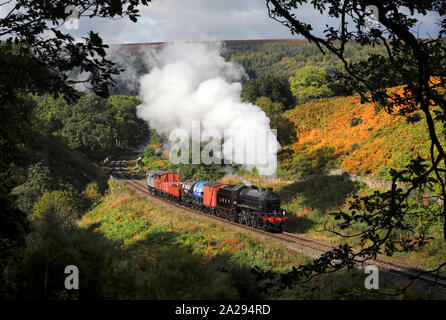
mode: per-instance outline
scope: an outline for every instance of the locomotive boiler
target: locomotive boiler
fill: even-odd
[[[272,232],[282,232],[283,226],[286,219],[285,212],[281,207],[281,201],[280,196],[273,192],[271,188],[262,188],[243,184],[237,185],[229,185],[218,182],[198,181],[188,180],[184,182],[180,182],[178,174],[159,170],[150,170],[147,174],[147,184],[149,192],[185,206],[222,218],[242,224]]]

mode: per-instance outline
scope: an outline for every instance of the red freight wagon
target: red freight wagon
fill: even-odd
[[[182,183],[176,182],[166,182],[162,184],[163,191],[162,189],[162,191],[173,196],[177,198],[180,198],[182,194]]]
[[[162,184],[166,182],[179,182],[179,175],[176,173],[171,173],[167,172],[160,175],[156,175],[155,180],[155,188],[162,191]]]
[[[203,186],[203,204],[206,206],[216,207],[217,205],[217,193],[218,189],[228,186],[227,184],[223,184],[218,182],[211,182],[209,183],[205,183]]]

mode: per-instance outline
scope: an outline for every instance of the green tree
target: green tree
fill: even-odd
[[[5,72],[1,74],[2,91],[11,93],[23,90],[28,83],[28,89],[56,93],[65,92],[76,95],[75,91],[71,85],[75,83],[80,83],[85,81],[69,80],[65,72],[78,68],[89,75],[88,80],[92,85],[93,91],[100,95],[107,95],[111,77],[119,72],[111,61],[107,59],[105,50],[108,46],[103,43],[99,35],[91,31],[80,42],[68,33],[63,32],[64,28],[60,28],[65,22],[68,15],[65,11],[68,6],[73,6],[77,8],[81,22],[83,17],[95,18],[93,17],[113,18],[126,16],[135,23],[139,14],[138,4],[148,5],[148,0],[101,1],[95,0],[85,0],[43,2],[34,0],[32,1],[17,1],[0,21],[0,36],[7,41],[3,45],[9,49],[14,48],[15,54],[2,57],[10,63],[2,64]],[[22,61],[16,57],[28,57]]]
[[[242,93],[243,98],[248,101],[254,103],[258,98],[262,97],[267,97],[271,99],[271,101],[276,102],[282,103],[286,108],[290,108],[294,107],[295,100],[290,90],[290,87],[287,79],[282,76],[278,75],[268,74],[269,75],[262,76],[256,79],[253,79],[243,88]]]
[[[215,163],[207,164],[201,163],[197,164],[189,163],[180,163],[174,164],[171,167],[173,171],[177,172],[182,180],[186,180],[190,179],[197,180],[217,181],[219,179],[224,176],[224,165],[220,163],[216,164]],[[192,159],[192,148],[189,148],[189,159]],[[203,143],[200,147],[200,152],[202,152],[204,146]],[[193,140],[189,140],[190,146]],[[178,155],[180,154],[181,150],[179,150]]]
[[[118,136],[116,128],[116,119],[113,110],[106,100],[94,94],[90,94],[80,98],[77,104],[72,107],[72,115],[68,118],[62,131],[67,140],[69,147],[73,149],[81,152],[91,159],[98,160],[103,159],[107,154],[115,145],[115,140]]]
[[[92,204],[97,203],[101,200],[102,196],[99,186],[97,182],[92,182],[88,184],[87,185],[83,193],[86,199],[90,201]]]
[[[270,127],[277,130],[277,136],[279,143],[283,146],[290,144],[295,138],[295,127],[291,120],[290,120],[283,115],[284,109],[283,105],[277,102],[273,102],[267,97],[259,97],[254,103],[261,108],[266,114],[270,119]]]
[[[46,216],[51,215],[53,219],[57,220],[61,225],[65,224],[70,223],[77,218],[76,206],[69,192],[61,190],[50,191],[45,191],[42,195],[34,204],[32,212],[31,219],[34,223],[39,223],[46,219]]]
[[[0,202],[2,205],[2,209],[0,228],[0,282],[3,284],[0,287],[0,296],[2,300],[11,299],[15,299],[17,295],[17,290],[15,281],[11,277],[11,273],[15,272],[7,266],[17,266],[21,261],[21,257],[19,249],[23,247],[25,243],[25,236],[30,230],[28,221],[24,212],[18,209],[8,191],[3,184],[0,184]]]
[[[52,190],[54,187],[54,182],[50,174],[50,169],[46,166],[40,162],[30,166],[27,171],[26,182],[16,187],[12,190],[12,194],[18,197],[17,203],[19,208],[26,213],[31,213],[34,203],[45,191]]]
[[[182,164],[172,165],[173,170],[177,172],[182,180],[186,180],[191,179],[201,181],[216,181],[224,176],[224,171],[222,165],[218,164],[210,164],[206,165],[202,164]]]
[[[227,43],[224,55],[229,60],[239,63],[244,67],[250,78],[255,78],[269,74],[276,74],[281,75],[287,78],[295,74],[297,70],[307,65],[313,65],[324,68],[330,73],[337,68],[341,64],[337,56],[331,53],[325,54],[320,51],[315,43],[299,39],[295,39],[295,41],[267,41],[269,40],[250,42]],[[378,46],[362,46],[356,42],[349,42],[345,44],[345,55],[351,62],[357,62],[372,54],[385,52],[385,48]]]
[[[297,71],[294,76],[289,78],[290,87],[293,94],[296,98],[297,102],[301,104],[306,102],[309,100],[317,98],[324,98],[332,96],[332,92],[328,87],[327,75],[325,70],[326,69],[310,65],[302,68]]]
[[[121,249],[121,244],[105,238],[102,233],[79,227],[70,219],[71,205],[63,192],[57,191],[52,194],[58,196],[52,199],[51,194],[46,194],[36,206],[36,212],[41,214],[35,221],[33,231],[28,235],[23,253],[23,261],[17,265],[17,272],[12,275],[22,299],[40,300],[45,299],[75,300],[110,299],[127,299],[134,298],[138,283],[137,272],[129,254]],[[67,265],[76,265],[81,273],[79,290],[66,290],[63,285],[66,276],[63,272]]]
[[[270,17],[278,21],[291,30],[292,34],[299,34],[314,42],[323,53],[330,52],[336,56],[345,68],[344,83],[360,94],[362,102],[379,103],[389,113],[405,117],[410,122],[425,120],[430,139],[430,154],[412,158],[403,171],[391,170],[392,190],[355,198],[350,205],[351,212],[333,212],[335,219],[340,220],[338,234],[356,224],[363,224],[363,228],[357,233],[360,249],[354,252],[350,245],[343,245],[323,255],[312,263],[294,270],[286,276],[286,282],[295,281],[302,275],[310,276],[322,272],[332,272],[345,267],[352,268],[356,259],[365,260],[382,252],[392,256],[395,252],[419,249],[426,245],[429,236],[426,232],[430,226],[438,224],[442,226],[444,237],[446,241],[446,205],[425,207],[421,201],[414,204],[410,198],[437,190],[439,199],[446,200],[446,159],[444,143],[440,137],[446,135],[446,101],[443,96],[446,79],[446,63],[444,35],[446,35],[446,2],[441,0],[421,1],[363,1],[347,0],[340,3],[336,0],[322,0],[310,1],[316,14],[327,14],[335,23],[326,29],[323,37],[316,35],[311,25],[298,19],[296,14],[307,1],[277,0],[266,0]],[[362,46],[381,46],[384,50],[366,57],[355,63],[346,58],[346,44],[355,40]],[[438,30],[428,38],[418,38],[416,26],[420,23],[420,19],[427,14],[439,14]],[[370,12],[366,8],[373,4],[379,12],[377,27],[367,28]],[[403,81],[403,90],[385,90],[396,78]],[[422,230],[415,229],[412,222],[421,218],[425,221]],[[408,187],[406,191],[398,187],[396,183],[405,183]],[[431,272],[439,271],[446,265],[445,261]]]
[[[71,107],[67,101],[61,96],[56,98],[52,95],[47,94],[40,98],[37,98],[38,102],[35,107],[33,111],[31,123],[43,133],[48,135],[59,132],[63,127],[66,121],[71,115]]]

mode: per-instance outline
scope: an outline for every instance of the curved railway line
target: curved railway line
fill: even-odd
[[[111,175],[116,178],[121,179],[129,188],[141,193],[148,198],[161,200],[172,206],[201,215],[205,216],[211,219],[235,226],[266,237],[273,238],[307,251],[311,251],[313,256],[317,256],[336,248],[330,244],[305,236],[286,232],[280,233],[272,233],[246,225],[231,221],[212,215],[172,202],[167,199],[155,196],[148,192],[146,185],[140,180],[136,180],[130,175],[126,169],[126,161],[130,158],[127,154],[109,162],[111,169]],[[373,265],[390,273],[421,281],[431,286],[446,290],[446,277],[439,274],[432,274],[427,271],[411,265],[399,262],[390,261],[381,257],[368,260],[364,262],[358,262],[359,267],[366,265]]]

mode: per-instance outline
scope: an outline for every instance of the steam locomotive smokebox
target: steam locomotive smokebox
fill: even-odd
[[[188,198],[193,198],[193,186],[198,182],[193,180],[189,180],[185,182],[184,182],[182,186],[182,191],[185,197]]]
[[[166,171],[160,170],[149,170],[147,174],[147,185],[151,187],[151,188],[155,188],[155,180],[156,176],[159,176],[166,173]]]
[[[179,175],[176,173],[172,173],[166,172],[164,173],[159,175],[155,175],[155,188],[159,190],[163,190],[163,186],[162,184],[166,182],[179,182]]]

